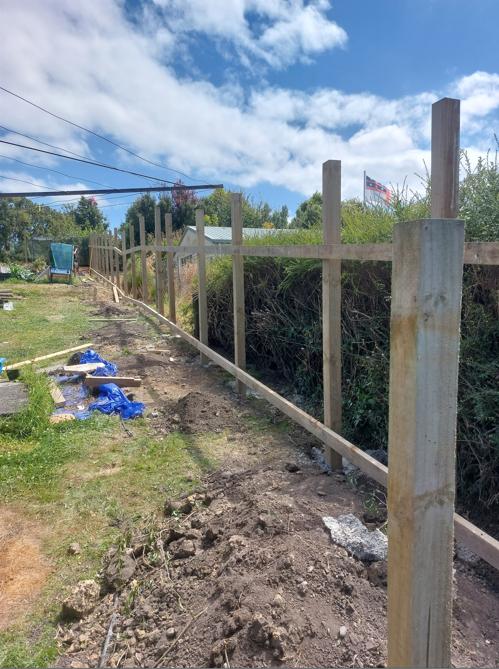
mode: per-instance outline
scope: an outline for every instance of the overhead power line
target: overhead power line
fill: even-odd
[[[223,189],[223,184],[201,184],[196,186],[188,185],[183,185],[129,188],[121,188],[100,190],[96,189],[92,190],[75,190],[67,191],[61,190],[57,191],[31,192],[0,193],[0,198],[25,197],[45,197],[54,196],[77,195],[94,195],[112,193],[130,193],[153,192],[182,191],[210,190]]]
[[[199,180],[175,169],[162,165],[142,156],[127,148],[100,134],[59,115],[10,90],[0,85],[0,90],[1,90],[19,99],[45,113],[57,119],[69,124],[94,136],[112,145],[145,162],[165,170],[174,172],[194,181],[199,181]]]
[[[21,136],[48,147],[56,149],[60,151],[63,151],[72,155],[83,159],[87,159],[87,157],[77,153],[71,151],[63,147],[56,146],[33,137],[24,133],[8,128],[4,126],[0,125],[0,129],[13,134],[19,135]]]
[[[9,176],[1,175],[0,174],[0,178],[8,180],[13,180],[19,182],[24,183],[42,188],[46,188],[48,186],[39,184],[30,181],[17,178]]]
[[[0,140],[0,143],[14,146],[62,158],[95,166],[120,172],[164,183],[169,183],[174,184],[175,182],[144,174],[120,168],[107,164],[89,160],[68,156],[54,152],[4,140]]]
[[[17,162],[18,163],[30,167],[59,174],[66,177],[80,181],[84,181],[90,183],[102,186],[107,188],[110,187],[108,184],[104,184],[100,182],[78,176],[70,175],[54,169],[22,161],[13,157],[0,154],[0,158],[2,158]]]

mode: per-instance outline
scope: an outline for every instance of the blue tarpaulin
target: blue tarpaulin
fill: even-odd
[[[129,419],[141,416],[145,408],[144,404],[140,402],[134,402],[128,399],[121,389],[115,383],[106,383],[98,387],[99,392],[98,399],[87,407],[89,411],[97,410],[109,415],[117,412],[124,419]],[[105,366],[98,369],[92,375],[113,377],[116,376],[118,370],[116,365],[104,359],[94,349],[89,349],[80,355],[80,363],[103,363]]]
[[[80,355],[80,364],[89,363],[102,363],[106,366],[100,368],[91,374],[93,375],[102,376],[116,376],[117,372],[117,366],[110,362],[103,359],[94,349],[89,349]]]
[[[88,406],[89,411],[97,410],[109,415],[117,412],[123,419],[129,419],[141,416],[145,407],[143,403],[139,402],[130,401],[119,387],[113,383],[99,385],[99,395],[97,400]]]

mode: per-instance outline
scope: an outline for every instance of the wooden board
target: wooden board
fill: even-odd
[[[142,382],[141,378],[135,377],[117,377],[95,376],[87,375],[84,379],[84,384],[88,386],[93,388],[103,384],[109,383],[113,383],[121,387],[137,387],[141,386]]]
[[[0,385],[0,415],[9,415],[17,413],[23,409],[28,403],[28,395],[26,387],[22,383],[16,382],[2,382]]]
[[[84,349],[91,348],[93,344],[91,342],[77,346],[67,349],[42,356],[40,356],[27,360],[10,365],[9,365],[4,368],[6,371],[18,369],[22,367],[42,361],[57,357],[61,357],[74,352],[80,351]]]
[[[119,296],[117,291],[117,287],[115,286],[113,286],[112,289],[114,301],[115,303],[119,303]]]
[[[71,365],[65,365],[61,368],[63,372],[69,374],[87,374],[102,368],[105,367],[105,363],[81,363],[83,364]]]
[[[65,405],[66,401],[62,392],[57,384],[51,379],[49,379],[49,389],[56,408],[59,408]]]

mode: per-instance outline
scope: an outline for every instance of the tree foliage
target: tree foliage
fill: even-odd
[[[48,205],[36,203],[27,198],[8,198],[0,200],[0,257],[7,259],[22,257],[24,239],[31,240],[38,237],[55,241],[79,238],[86,236],[91,229],[103,229],[107,227],[107,223],[99,210],[97,209],[100,216],[91,218],[80,216],[78,225],[75,218],[75,212],[78,208],[66,207],[65,211],[58,211]],[[98,228],[92,228],[95,224]]]
[[[319,192],[315,192],[311,197],[300,204],[296,212],[296,214],[292,222],[292,227],[309,229],[320,225],[322,218],[322,196]]]
[[[75,224],[80,229],[88,231],[93,231],[105,229],[108,226],[105,218],[98,206],[97,201],[94,197],[87,198],[82,195],[76,207],[67,206],[66,211],[68,215],[72,216]]]

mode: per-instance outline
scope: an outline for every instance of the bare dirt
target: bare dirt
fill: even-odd
[[[20,511],[10,507],[2,506],[0,516],[0,630],[5,629],[14,623],[33,602],[41,590],[50,572],[50,566],[43,554],[41,547],[43,536],[43,531],[37,524],[26,519]]]
[[[309,457],[314,440],[294,425],[283,431],[270,429],[258,439],[248,427],[248,419],[267,417],[279,424],[281,416],[262,402],[238,400],[225,375],[214,369],[201,368],[197,354],[159,328],[151,338],[140,323],[115,323],[99,331],[96,346],[113,347],[120,372],[142,375],[145,384],[133,394],[148,405],[148,419],[159,433],[181,430],[188,434],[223,431],[228,437],[224,465],[205,479],[199,491],[189,498],[165,501],[165,516],[158,526],[137,533],[119,553],[111,552],[103,566],[100,601],[94,611],[83,620],[61,628],[59,666],[97,666],[112,619],[113,625],[105,662],[110,666],[386,666],[386,562],[363,563],[332,543],[322,524],[322,516],[354,513],[371,528],[384,526],[384,509],[372,509],[366,502],[366,489],[372,501],[373,492],[369,485],[354,489],[344,473],[325,475]],[[496,584],[482,575],[488,573],[456,560],[456,595],[454,604],[453,663],[457,666],[495,666],[498,657],[499,599]],[[168,350],[160,354],[147,351],[147,346]],[[115,576],[124,568],[123,583]],[[137,313],[124,306],[122,313]],[[123,347],[131,352],[123,357]]]

